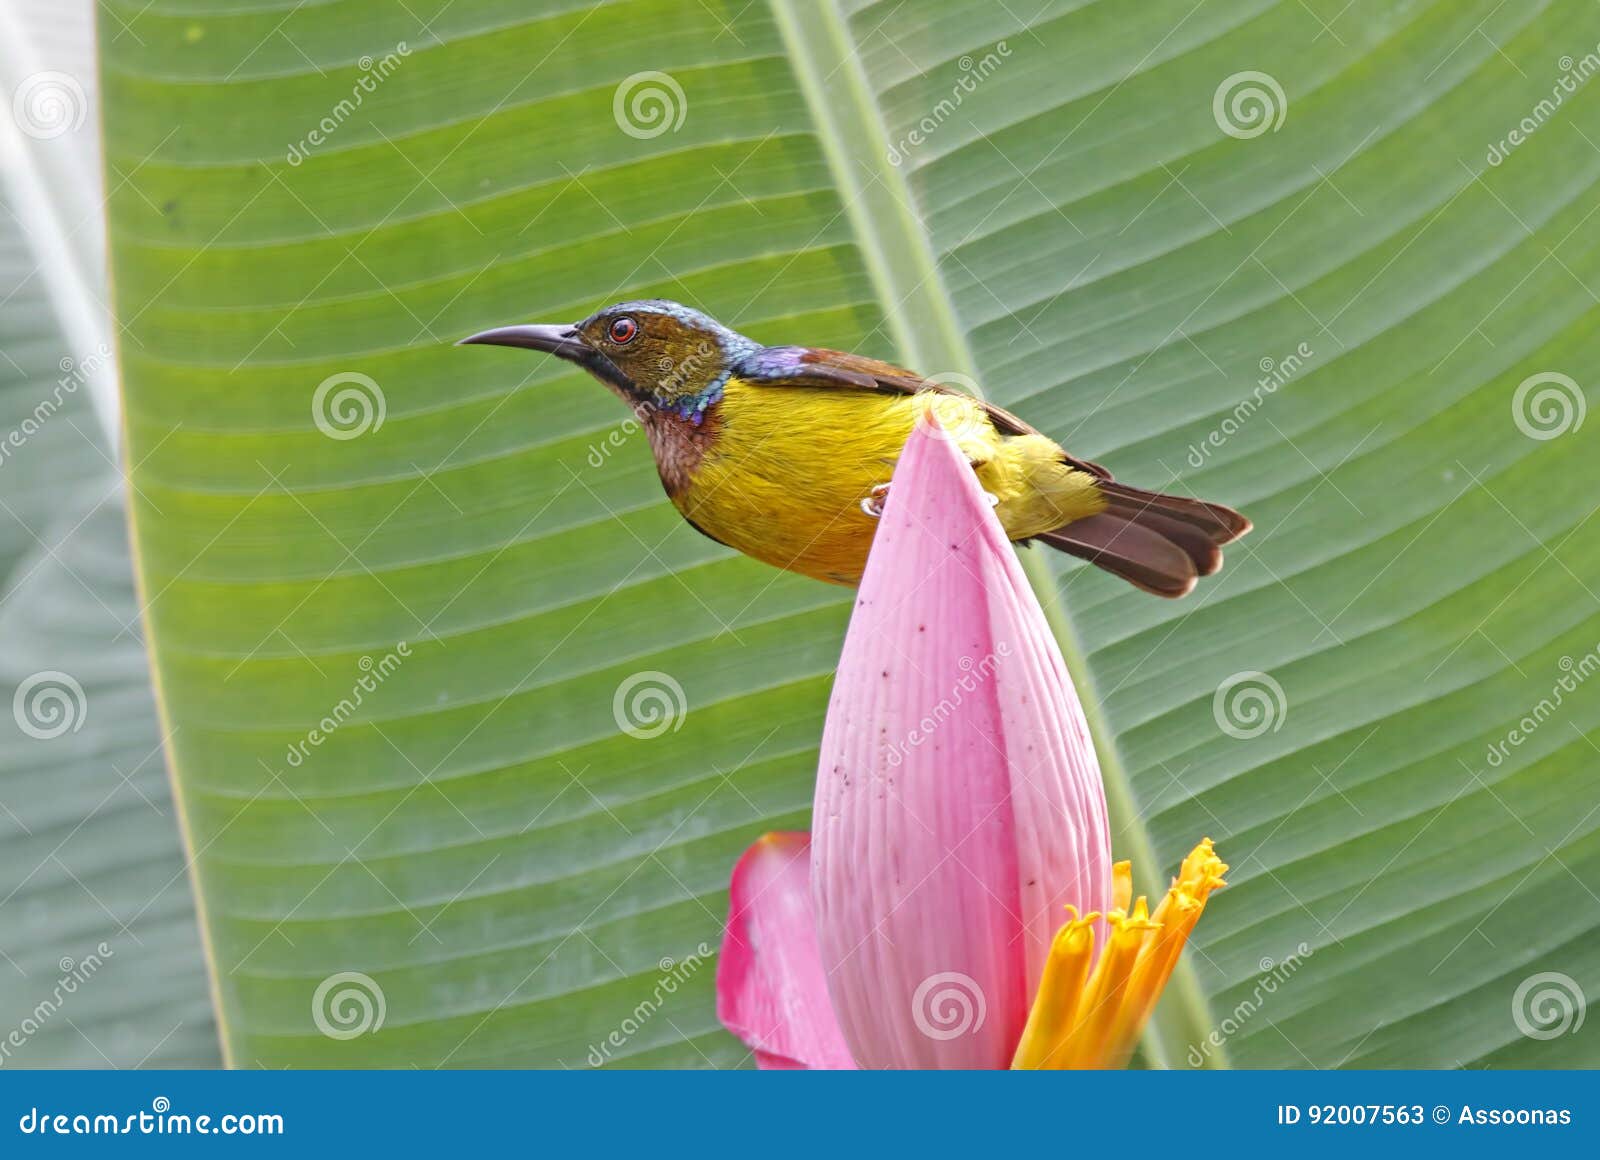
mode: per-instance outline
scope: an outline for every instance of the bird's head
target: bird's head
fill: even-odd
[[[712,400],[740,361],[761,347],[699,311],[670,300],[641,300],[614,304],[575,324],[512,325],[485,331],[462,340],[458,345],[479,344],[510,346],[550,353],[582,367],[630,403],[649,403],[693,417],[703,400]]]

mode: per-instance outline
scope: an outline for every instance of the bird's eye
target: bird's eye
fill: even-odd
[[[633,319],[628,317],[619,317],[610,324],[608,335],[612,341],[618,344],[626,344],[634,338],[638,330],[637,325]]]

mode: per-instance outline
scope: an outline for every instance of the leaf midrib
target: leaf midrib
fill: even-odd
[[[977,368],[903,173],[888,161],[889,139],[836,1],[770,0],[802,94],[816,122],[818,138],[837,185],[895,347],[907,365],[927,373],[956,373],[977,380]],[[1023,561],[1082,697],[1091,733],[1101,760],[1110,823],[1121,850],[1133,860],[1136,883],[1146,894],[1159,895],[1162,887],[1153,841],[1141,818],[1115,737],[1100,708],[1098,693],[1072,620],[1061,603],[1053,570],[1039,553],[1027,553]],[[1144,1046],[1155,1066],[1169,1067],[1182,1058],[1178,1045],[1203,1040],[1214,1023],[1192,968],[1184,958],[1173,973],[1165,997],[1144,1036]],[[1208,1067],[1227,1066],[1220,1051],[1206,1061]]]

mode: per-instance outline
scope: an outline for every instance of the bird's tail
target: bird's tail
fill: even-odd
[[[1186,595],[1195,585],[1198,577],[1215,573],[1222,564],[1221,546],[1243,536],[1252,526],[1249,520],[1226,506],[1139,489],[1107,479],[1097,479],[1096,486],[1107,502],[1103,511],[1033,537],[1106,570],[1153,594],[1174,598]]]

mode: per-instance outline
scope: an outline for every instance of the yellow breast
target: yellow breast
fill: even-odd
[[[994,429],[982,407],[964,396],[930,393],[902,397],[859,391],[762,387],[734,379],[726,384],[716,417],[717,429],[688,485],[672,498],[682,514],[718,540],[764,562],[822,580],[851,585],[858,583],[877,522],[861,508],[876,486],[889,483],[897,457],[919,415],[930,406],[975,467],[986,490],[999,498],[998,514],[1013,539],[1028,537],[1099,509],[1090,478],[1063,465],[1059,447],[1041,436],[1006,437]]]

